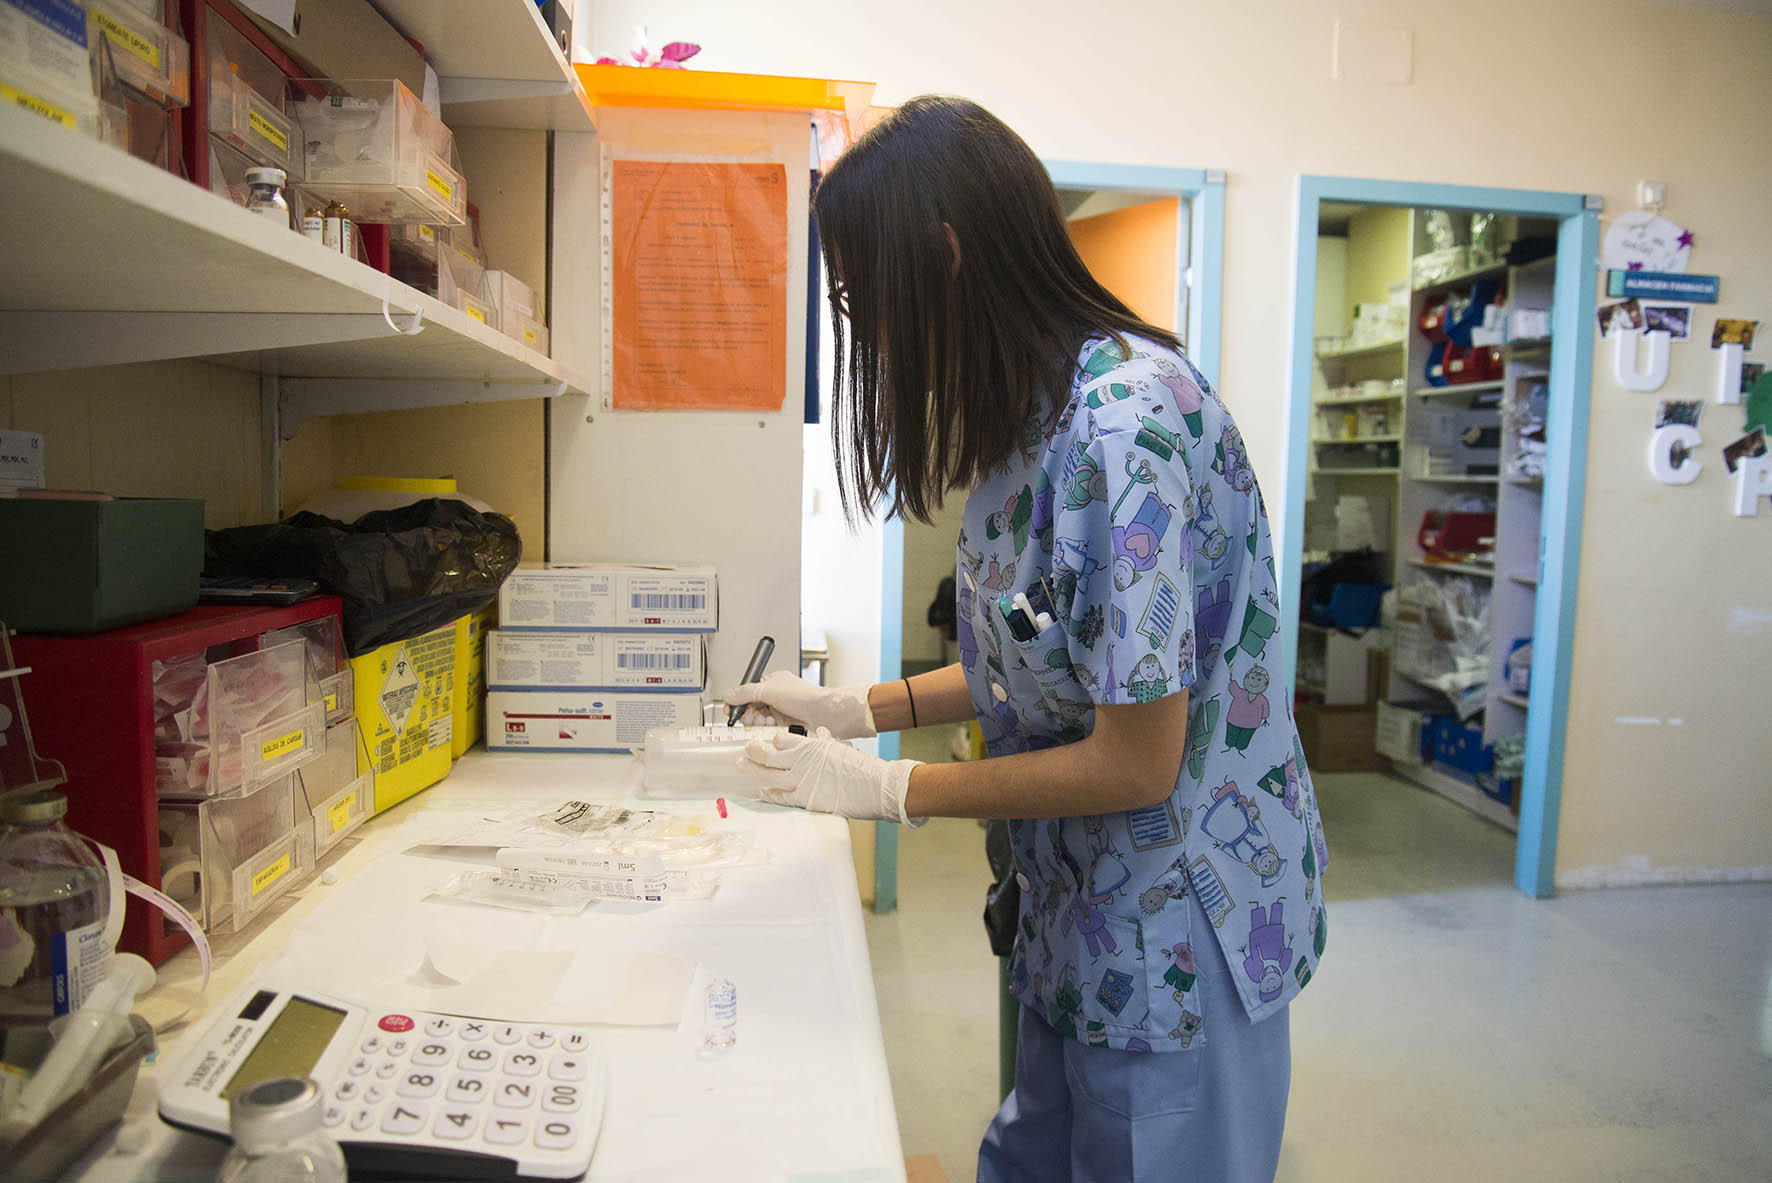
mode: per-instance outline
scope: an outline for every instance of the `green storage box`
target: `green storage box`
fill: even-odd
[[[0,499],[0,621],[23,633],[91,633],[186,611],[197,603],[204,551],[204,503],[199,499],[141,499],[100,500]]]

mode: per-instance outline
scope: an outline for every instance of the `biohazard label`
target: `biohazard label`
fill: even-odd
[[[378,696],[380,707],[395,733],[403,732],[417,702],[420,691],[420,679],[414,665],[408,646],[402,644],[390,662],[388,672]]]

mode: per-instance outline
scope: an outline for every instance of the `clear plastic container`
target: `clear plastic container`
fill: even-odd
[[[63,824],[68,802],[60,792],[40,791],[15,794],[0,800],[0,966],[0,1017],[41,1017],[72,1012],[101,979],[111,951],[102,938],[110,904],[106,873],[97,856]]]
[[[293,640],[209,665],[207,673],[211,754],[207,790],[210,795],[257,788],[297,768],[324,753],[325,709],[309,675],[305,641]]]
[[[522,319],[534,320],[536,305],[533,290],[508,272],[488,269],[482,277],[479,294],[492,308],[495,318],[493,326],[510,336],[518,336]]]
[[[274,103],[236,76],[211,74],[209,120],[211,133],[259,164],[283,169],[289,176],[299,175],[302,160],[297,127]]]
[[[496,327],[496,314],[490,304],[464,291],[456,291],[454,305],[472,319],[489,327]]]
[[[528,347],[536,350],[544,355],[548,355],[550,351],[549,330],[531,317],[520,317],[517,322],[516,331],[511,335]]]
[[[159,813],[162,889],[189,908],[207,931],[239,931],[284,893],[307,877],[315,863],[314,832],[304,795],[299,794],[292,774],[243,796],[220,797],[200,802],[161,802]]]
[[[96,136],[100,133],[100,110],[94,89],[85,10],[72,0],[37,0],[27,5],[9,1],[0,3],[0,102],[24,108],[63,126]]]
[[[268,649],[295,640],[303,640],[309,675],[326,710],[326,722],[329,726],[351,716],[354,710],[354,687],[342,643],[341,622],[339,616],[326,616],[262,634],[260,638],[260,649]]]
[[[189,48],[185,38],[126,4],[109,0],[88,0],[88,42],[96,50],[105,50],[114,79],[170,109],[189,105]]]
[[[455,226],[466,224],[466,180],[450,164],[453,137],[449,131],[402,83],[394,80],[336,80],[294,79],[289,86],[305,150],[304,192],[314,198],[345,203],[358,221],[373,223],[418,223]]]
[[[324,755],[301,768],[298,774],[306,809],[313,819],[316,859],[374,814],[373,774],[367,770],[357,720],[352,716],[328,727]],[[360,761],[366,769],[359,773]]]
[[[232,1095],[229,1105],[229,1131],[234,1143],[217,1174],[218,1183],[346,1183],[346,1163],[340,1146],[322,1129],[323,1093],[316,1080],[283,1076],[260,1081]]]

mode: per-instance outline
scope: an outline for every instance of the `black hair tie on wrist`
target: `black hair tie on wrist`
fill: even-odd
[[[908,678],[901,679],[906,688],[911,718],[912,727],[915,729],[918,725],[914,699],[909,683]]]

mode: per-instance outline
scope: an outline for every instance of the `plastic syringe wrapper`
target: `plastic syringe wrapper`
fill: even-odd
[[[607,853],[580,853],[557,849],[539,850],[500,849],[497,868],[463,872],[434,892],[434,897],[523,911],[573,916],[595,901],[656,902],[703,899],[711,897],[719,881],[716,872],[686,869],[667,869],[659,852],[626,857]]]

